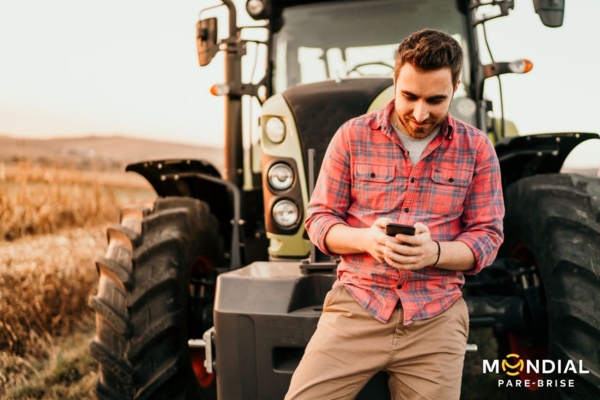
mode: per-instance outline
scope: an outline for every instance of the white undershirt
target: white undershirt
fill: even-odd
[[[436,136],[440,132],[441,125],[428,136],[421,139],[417,139],[405,134],[398,129],[392,124],[393,127],[402,143],[408,152],[410,158],[413,166],[419,161],[424,150],[427,146]]]

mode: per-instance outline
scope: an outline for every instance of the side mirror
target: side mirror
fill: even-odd
[[[558,27],[562,26],[564,17],[565,0],[533,0],[535,12],[539,15],[542,22],[545,26],[552,27]]]
[[[198,21],[196,28],[197,28],[197,46],[198,58],[200,66],[205,66],[209,64],[219,50],[217,43],[217,18],[210,18]]]

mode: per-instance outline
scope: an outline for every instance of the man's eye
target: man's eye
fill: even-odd
[[[428,100],[428,103],[433,104],[440,104],[444,101],[441,99],[431,99],[433,100]]]

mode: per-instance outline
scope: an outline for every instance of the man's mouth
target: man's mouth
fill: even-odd
[[[426,121],[420,123],[414,120],[410,120],[414,127],[415,126],[417,128],[422,128],[426,127],[429,123]]]

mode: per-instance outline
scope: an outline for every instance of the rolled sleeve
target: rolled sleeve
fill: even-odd
[[[346,212],[349,205],[350,183],[350,155],[348,149],[345,126],[342,126],[333,137],[326,152],[316,184],[307,208],[307,218],[305,222],[306,230],[311,241],[324,253],[330,255],[338,255],[329,251],[325,243],[325,239],[329,230],[333,225],[340,224],[346,225]]]
[[[503,241],[503,227],[504,207],[499,163],[494,149],[490,141],[486,137],[480,145],[478,150],[473,181],[467,193],[462,217],[463,231],[455,240],[463,242],[470,248],[474,255],[476,264],[474,268],[464,273],[468,275],[474,275],[493,262]]]

